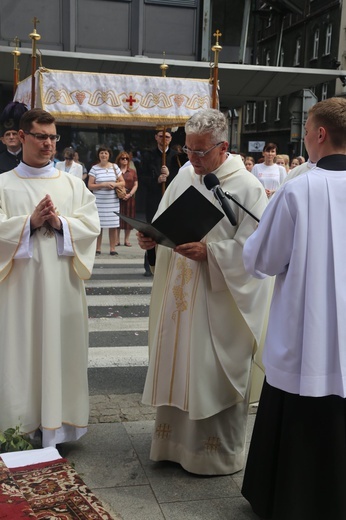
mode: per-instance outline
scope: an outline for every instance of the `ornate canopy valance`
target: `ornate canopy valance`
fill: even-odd
[[[208,80],[161,77],[136,76],[52,70],[41,68],[35,72],[36,98],[35,106],[40,107],[49,112],[60,122],[151,127],[160,125],[165,126],[181,126],[198,110],[211,107],[212,97],[212,87]],[[32,78],[29,77],[19,83],[14,99],[31,107],[31,98]]]

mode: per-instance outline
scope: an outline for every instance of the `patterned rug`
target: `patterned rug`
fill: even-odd
[[[30,519],[49,520],[53,519],[68,520],[72,519],[85,520],[113,520],[109,513],[105,510],[100,502],[70,465],[66,459],[60,459],[55,461],[37,464],[20,468],[7,468],[0,458],[0,519],[16,520],[21,519]]]

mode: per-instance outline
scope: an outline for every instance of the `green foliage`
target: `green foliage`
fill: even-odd
[[[21,451],[33,449],[33,447],[29,441],[26,435],[20,432],[20,427],[16,426],[15,428],[10,428],[4,431],[5,432],[0,431],[0,453],[15,451]]]

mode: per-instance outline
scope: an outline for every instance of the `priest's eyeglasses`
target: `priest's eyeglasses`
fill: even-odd
[[[221,141],[209,149],[205,151],[197,150],[192,150],[187,147],[188,146],[183,146],[182,148],[185,154],[194,154],[198,157],[202,158],[214,149],[224,143],[224,141]]]
[[[24,133],[28,135],[32,135],[35,139],[41,142],[43,142],[47,140],[48,138],[52,141],[57,142],[59,141],[61,136],[58,134],[49,134],[33,133],[28,131],[24,131]]]

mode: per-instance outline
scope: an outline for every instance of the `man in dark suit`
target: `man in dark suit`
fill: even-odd
[[[28,110],[24,104],[17,102],[10,102],[5,108],[0,119],[0,128],[2,141],[5,146],[5,150],[0,153],[0,174],[13,169],[19,164],[22,159],[22,149],[18,133],[19,124],[19,120],[22,114]]]
[[[155,149],[151,150],[144,154],[139,175],[139,180],[145,189],[145,214],[147,222],[151,222],[156,212],[164,191],[164,187],[170,183],[179,171],[179,165],[177,153],[170,147],[172,136],[170,131],[166,129],[165,133],[162,129],[156,132],[155,137],[157,145]],[[145,270],[144,276],[152,276],[146,256],[144,264]],[[165,149],[165,165],[163,165],[163,153]]]

